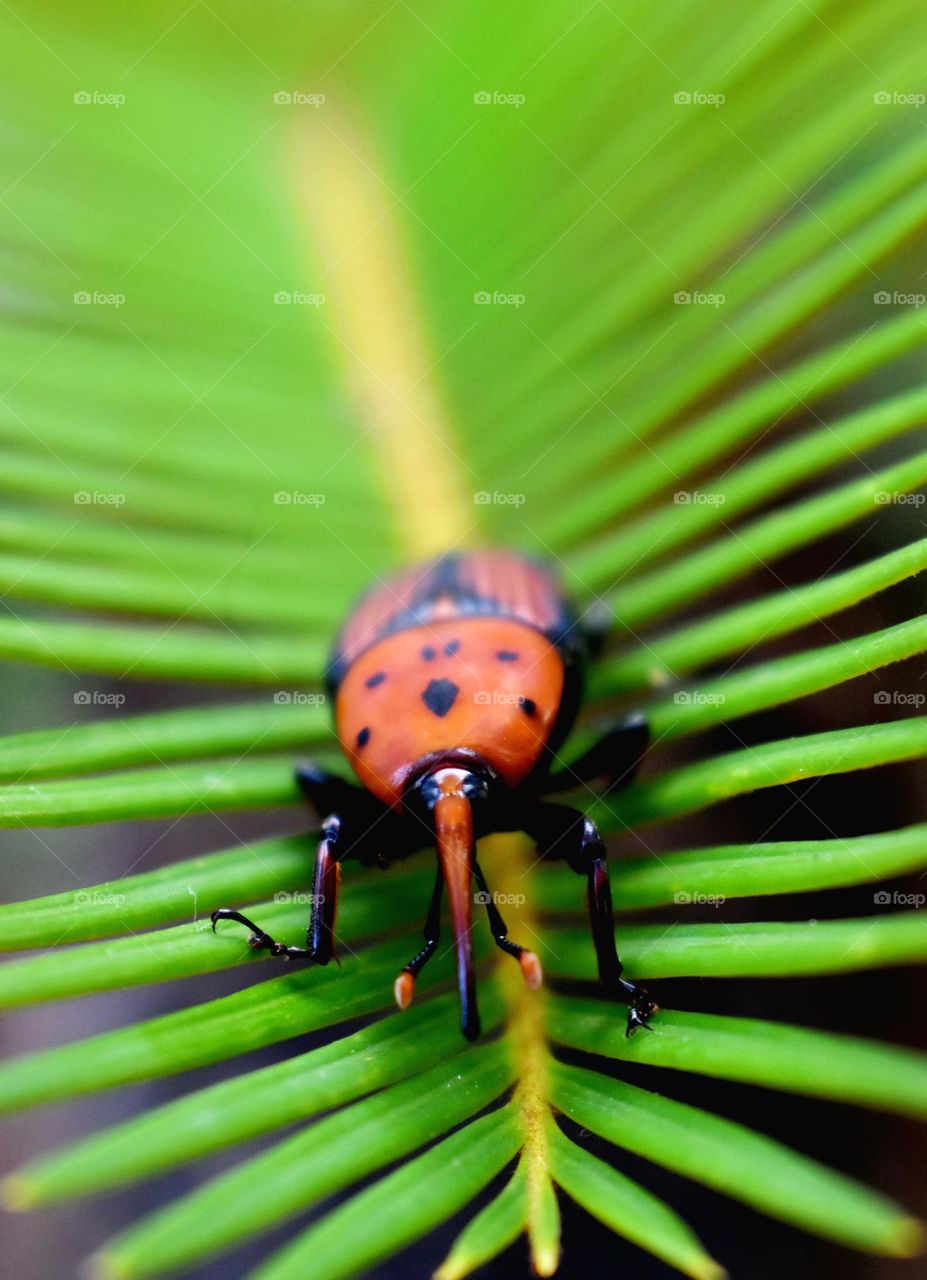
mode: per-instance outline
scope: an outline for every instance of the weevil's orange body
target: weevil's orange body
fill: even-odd
[[[509,788],[515,788],[549,759],[548,747],[562,736],[575,709],[574,657],[579,640],[571,615],[551,576],[535,562],[511,552],[494,550],[452,556],[409,571],[373,589],[358,605],[340,636],[333,666],[336,692],[335,722],[340,741],[362,785],[390,806],[398,807],[414,771],[447,755],[452,762],[465,763],[468,753],[486,762]]]
[[[296,769],[297,782],[323,819],[313,878],[312,906],[305,948],[279,943],[235,908],[213,911],[211,921],[233,920],[251,928],[251,946],[280,957],[326,964],[336,955],[335,923],[340,864],[345,858],[384,866],[434,843],[439,867],[423,932],[424,945],[395,979],[395,998],[402,1009],[411,1001],[419,972],[438,949],[442,895],[446,889],[454,939],[462,1031],[470,1039],[479,1034],[472,932],[474,901],[485,907],[495,945],[518,961],[529,988],[543,980],[538,955],[511,939],[476,857],[476,841],[493,831],[522,830],[534,837],[540,858],[562,858],[587,878],[587,902],[600,979],[611,995],[628,1001],[628,1034],[646,1023],[657,1007],[644,989],[624,978],[616,949],[605,850],[594,823],[576,810],[547,801],[549,795],[601,777],[613,778],[613,786],[630,780],[646,745],[647,727],[641,717],[629,717],[570,765],[550,768],[578,710],[587,640],[550,573],[530,558],[501,549],[452,554],[401,573],[369,590],[350,615],[336,643],[329,674],[338,738],[362,786],[358,787],[308,761]]]

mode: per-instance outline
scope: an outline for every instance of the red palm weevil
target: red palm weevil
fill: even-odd
[[[540,985],[541,966],[536,953],[512,941],[474,853],[477,839],[497,831],[523,831],[533,838],[543,859],[563,859],[587,880],[588,909],[600,980],[608,995],[628,1002],[627,1034],[644,1025],[658,1008],[646,990],[624,978],[616,947],[605,847],[592,820],[546,797],[601,778],[614,786],[631,781],[648,742],[645,719],[631,716],[570,765],[560,767],[557,754],[579,710],[584,668],[595,646],[595,632],[580,621],[547,568],[525,555],[498,549],[448,554],[375,585],[358,601],[337,638],[328,674],[338,737],[360,787],[308,763],[297,768],[297,783],[319,813],[326,813],[315,863],[311,913],[305,948],[280,944],[238,911],[224,908],[212,913],[212,923],[229,918],[251,928],[250,946],[276,956],[326,964],[335,954],[334,926],[341,861],[383,866],[435,844],[439,866],[424,929],[424,946],[401,971],[395,983],[396,1001],[404,1009],[412,999],[417,974],[438,947],[442,893],[447,889],[456,955],[462,1031],[471,1040],[479,1034],[471,933],[473,900],[485,904],[495,944],[518,960],[529,987]]]

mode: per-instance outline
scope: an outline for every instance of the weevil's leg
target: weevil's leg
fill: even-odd
[[[633,780],[649,742],[649,727],[643,714],[634,714],[608,732],[572,764],[552,776],[543,788],[545,795],[570,789],[599,778],[608,779],[612,789],[628,786]]]
[[[616,624],[616,618],[612,609],[601,600],[597,600],[584,612],[581,622],[583,632],[585,633],[589,657],[593,659],[599,656],[604,649],[609,636]]]
[[[394,986],[395,999],[400,1009],[405,1009],[412,1003],[417,975],[434,953],[440,939],[440,909],[444,883],[443,876],[439,867],[437,874],[423,931],[424,946],[417,954],[400,972],[396,979]]]
[[[517,959],[527,984],[532,989],[537,989],[543,981],[543,973],[540,960],[536,953],[512,941],[508,936],[508,929],[492,895],[479,865],[474,862],[474,875],[479,891],[477,901],[485,905],[494,941],[500,949]]]
[[[320,816],[329,813],[358,813],[368,806],[371,797],[362,788],[337,775],[330,773],[312,761],[299,763],[295,770],[295,779],[303,794]]]
[[[306,947],[289,946],[275,940],[247,917],[235,910],[224,908],[214,911],[211,916],[213,931],[219,920],[233,920],[251,929],[249,944],[253,950],[266,950],[272,955],[288,960],[294,957],[325,966],[335,955],[334,930],[340,875],[339,861],[348,851],[341,849],[342,822],[338,815],[333,814],[324,822],[322,836],[315,858],[310,916]]]
[[[325,770],[310,761],[297,766],[295,773],[297,784],[318,814],[333,813],[343,815],[339,846],[338,861],[354,860],[366,867],[377,866],[385,870],[394,859],[405,857],[425,846],[431,835],[427,832],[419,839],[409,823],[399,818],[384,804],[363,788]]]
[[[658,1007],[645,988],[625,979],[616,946],[613,913],[605,847],[594,823],[586,816],[565,806],[538,802],[525,814],[524,829],[537,842],[540,855],[546,859],[565,859],[576,873],[585,874],[587,881],[587,901],[591,933],[596,954],[600,982],[608,995],[628,1002],[627,1036],[631,1035],[638,1027],[645,1026]]]

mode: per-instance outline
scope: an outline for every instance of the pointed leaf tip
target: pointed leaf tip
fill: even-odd
[[[125,1269],[119,1261],[111,1255],[103,1253],[90,1255],[81,1268],[81,1280],[130,1280],[131,1272]]]
[[[560,1250],[552,1247],[545,1247],[534,1251],[532,1255],[532,1270],[538,1277],[549,1277],[554,1275],[559,1268]]]
[[[887,1244],[886,1253],[901,1258],[911,1258],[921,1255],[927,1245],[927,1234],[925,1234],[925,1224],[919,1220],[911,1217],[900,1217],[896,1223],[894,1232]]]
[[[6,1210],[12,1212],[22,1212],[33,1208],[37,1202],[33,1185],[30,1179],[18,1174],[11,1174],[0,1183],[0,1204]]]

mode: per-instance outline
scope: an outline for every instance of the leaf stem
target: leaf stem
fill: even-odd
[[[513,1099],[522,1139],[521,1169],[526,1179],[527,1231],[533,1269],[538,1276],[552,1276],[558,1267],[560,1249],[560,1217],[550,1173],[549,1123],[551,1115],[549,1069],[550,1060],[546,1034],[546,996],[543,989],[531,990],[523,980],[519,969],[506,959],[500,959],[499,980],[508,1010],[506,1038],[519,1081]],[[526,841],[521,837],[496,837],[492,842],[493,879],[502,885],[506,893],[515,890],[529,870]],[[528,936],[538,936],[539,927],[526,904],[520,909],[519,928]]]

